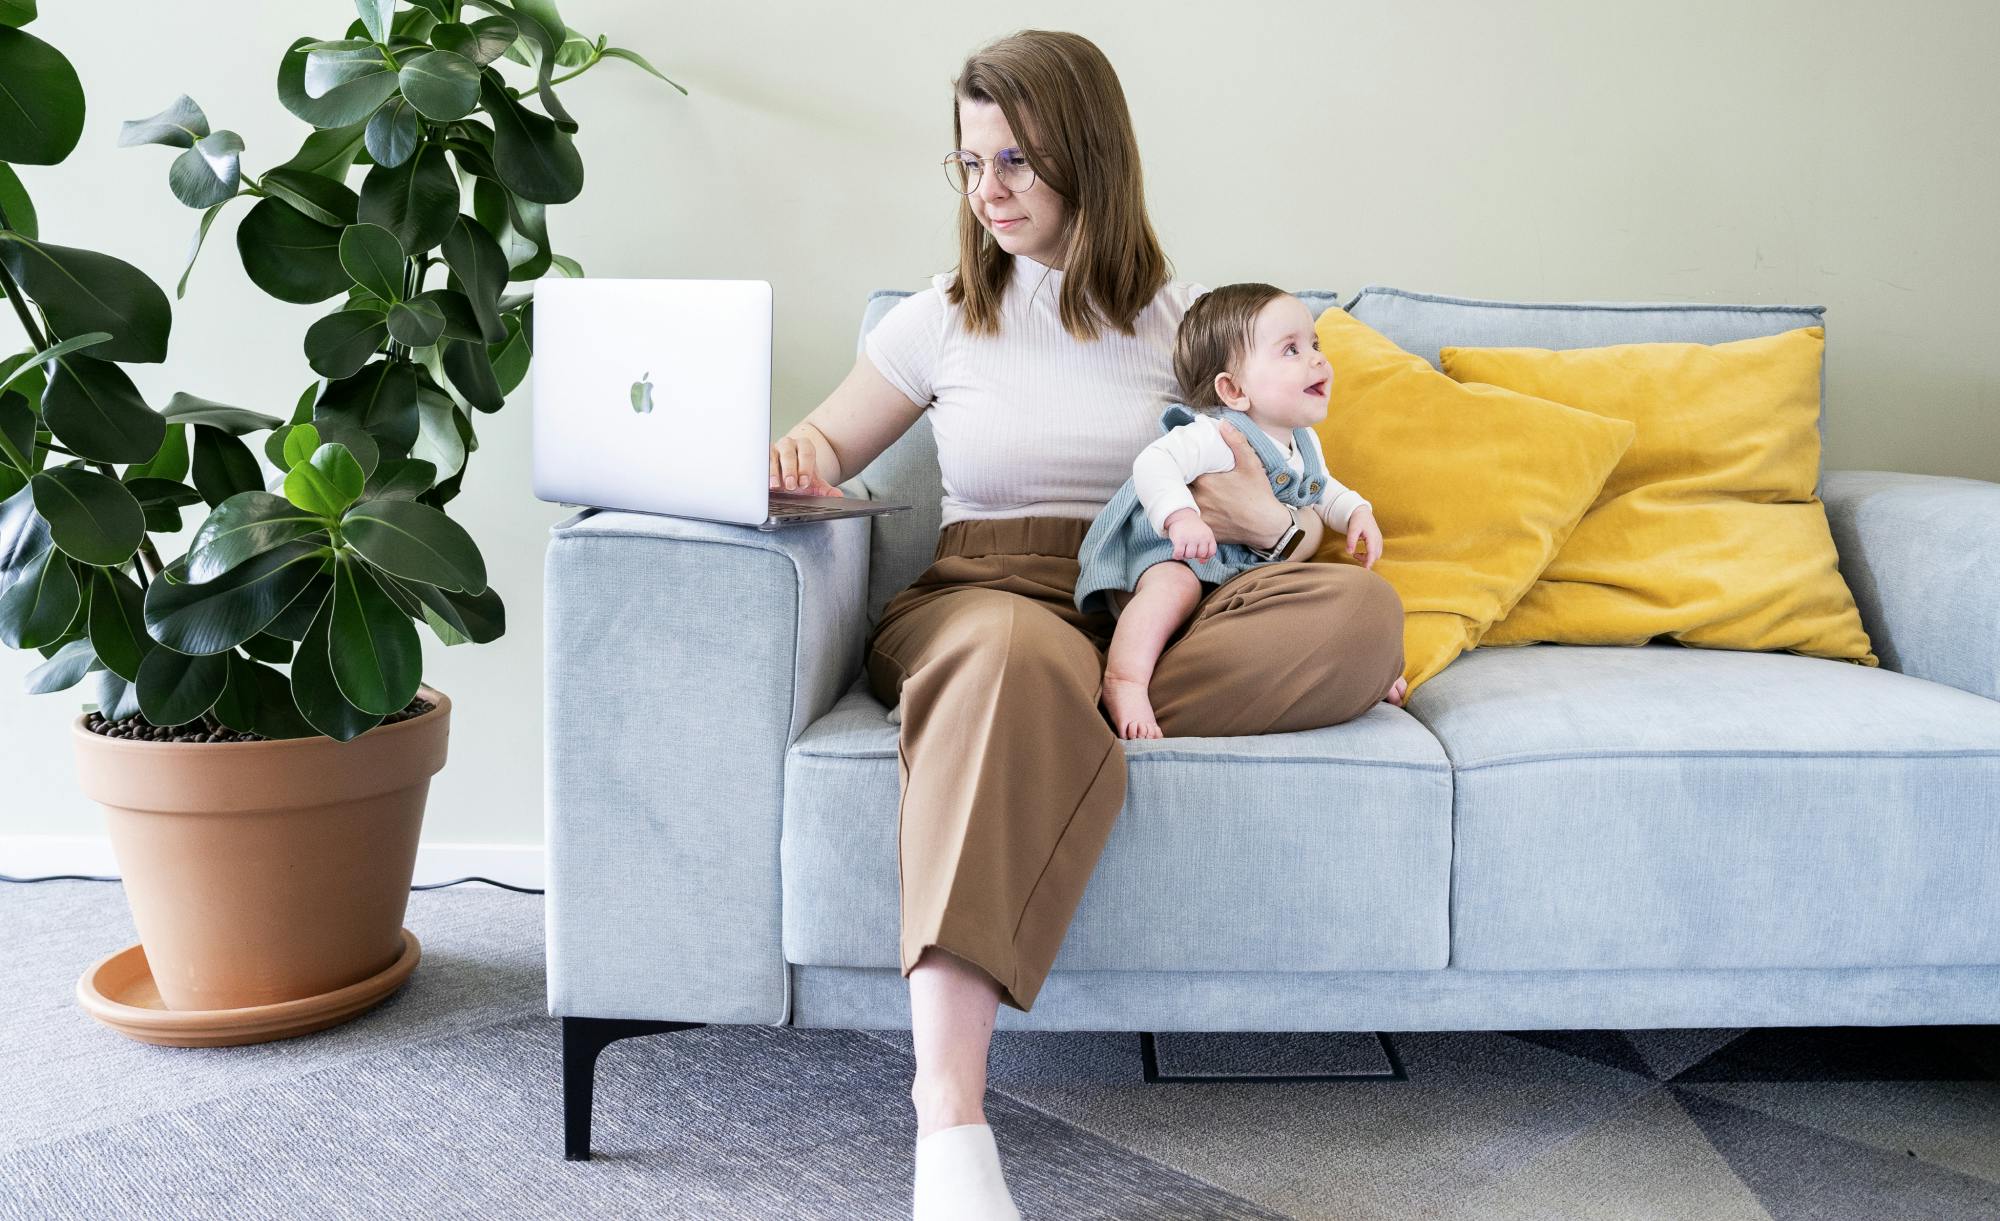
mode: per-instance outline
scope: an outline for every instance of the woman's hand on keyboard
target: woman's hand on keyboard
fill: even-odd
[[[772,444],[769,465],[770,489],[819,496],[843,496],[844,492],[821,476],[823,471],[837,471],[837,463],[826,440],[816,427],[804,421]]]

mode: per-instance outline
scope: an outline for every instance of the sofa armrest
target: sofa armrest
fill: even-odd
[[[1853,593],[1874,651],[1886,668],[2000,700],[2000,483],[1965,478],[1884,471],[1825,471],[1821,493],[1839,556],[1842,575]]]
[[[779,855],[784,757],[788,748],[859,676],[867,629],[868,518],[847,518],[771,530],[638,513],[586,510],[552,527],[545,565],[545,787],[547,980],[550,1015],[775,1024],[789,1022],[789,972],[781,944]]]

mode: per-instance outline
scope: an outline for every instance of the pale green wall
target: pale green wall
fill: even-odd
[[[806,414],[849,368],[863,298],[874,287],[914,287],[951,262],[954,202],[935,163],[950,145],[948,83],[966,51],[1024,25],[1074,29],[1099,42],[1121,74],[1143,150],[1153,219],[1181,275],[1212,284],[1247,278],[1350,293],[1365,283],[1503,298],[1818,303],[1828,306],[1828,464],[2000,478],[2000,382],[1991,353],[2000,132],[2000,13],[1986,4],[1749,3],[1152,3],[676,5],[565,0],[569,23],[642,51],[693,92],[684,97],[626,64],[606,63],[564,89],[588,172],[583,196],[551,213],[556,245],[599,275],[769,278],[777,294],[777,429]],[[206,5],[48,0],[34,29],[80,66],[90,105],[83,145],[63,167],[23,170],[49,240],[98,248],[134,261],[170,288],[196,218],[165,187],[170,149],[116,149],[118,120],[153,114],[183,91],[246,140],[253,173],[288,157],[306,129],[276,103],[271,86],[279,54],[295,35],[336,36],[352,14],[342,0]],[[483,447],[453,512],[479,539],[511,620],[502,642],[447,650],[426,637],[428,678],[456,700],[452,762],[433,784],[427,839],[530,842],[540,839],[541,559],[548,525],[565,513],[529,495],[526,391],[501,415],[481,418]],[[310,378],[297,343],[323,306],[281,305],[249,286],[234,255],[240,200],[218,222],[176,318],[169,364],[130,369],[156,404],[177,389],[281,414]],[[0,651],[0,720],[9,795],[0,833],[98,834],[102,817],[77,794],[66,734],[78,697],[16,695],[35,655]]]

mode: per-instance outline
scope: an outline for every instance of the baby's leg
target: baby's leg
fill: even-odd
[[[1201,598],[1202,582],[1185,562],[1170,560],[1151,565],[1141,575],[1129,600],[1123,603],[1107,652],[1107,660],[1100,696],[1112,725],[1121,738],[1162,737],[1147,693],[1154,667],[1170,636],[1185,621]]]

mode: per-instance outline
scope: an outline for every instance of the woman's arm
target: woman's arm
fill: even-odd
[[[1219,542],[1234,542],[1261,549],[1273,545],[1291,523],[1289,509],[1273,495],[1261,461],[1250,442],[1225,421],[1216,426],[1234,455],[1234,469],[1199,476],[1189,486],[1201,514]],[[1301,514],[1305,537],[1294,558],[1310,556],[1322,533],[1316,514]]]
[[[812,490],[814,477],[829,485],[838,484],[866,467],[916,422],[927,405],[915,403],[883,377],[866,354],[860,354],[848,375],[820,405],[772,445],[770,474],[782,490]]]

